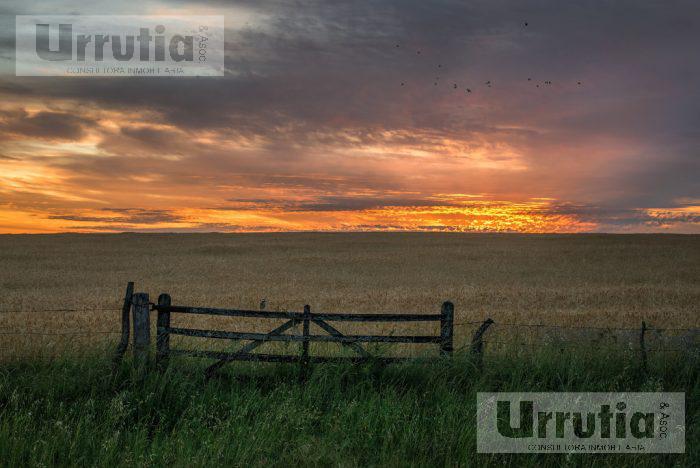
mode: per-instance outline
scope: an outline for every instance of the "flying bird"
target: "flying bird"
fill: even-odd
[[[540,88],[542,84],[543,85],[548,86],[554,83],[550,80],[545,80],[536,83],[536,88]],[[439,86],[440,76],[434,78],[434,86]],[[490,88],[492,87],[492,80],[488,80],[483,84]],[[260,304],[262,310],[265,306],[267,300],[263,299]],[[472,89],[464,87],[466,94],[472,93]],[[523,26],[525,27],[529,26],[529,21],[523,21]],[[453,89],[458,89],[459,85],[457,83],[453,83]],[[417,49],[416,52],[417,55],[421,55],[423,50]],[[437,66],[438,69],[442,69],[443,65],[442,63],[438,63]],[[394,48],[400,48],[402,44],[396,43]],[[530,82],[534,81],[532,77],[527,77],[527,81]],[[582,82],[577,80],[577,86],[582,86]],[[404,86],[407,84],[404,82],[400,82],[400,86]]]
[[[524,22],[524,26],[527,27],[528,26],[528,22],[526,22],[528,21]]]

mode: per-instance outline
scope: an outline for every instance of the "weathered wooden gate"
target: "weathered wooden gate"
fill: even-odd
[[[451,302],[443,302],[440,314],[367,314],[345,313],[313,313],[307,304],[302,312],[274,312],[270,311],[212,308],[172,305],[169,294],[160,294],[157,304],[150,304],[146,293],[134,294],[133,304],[135,353],[143,359],[149,352],[139,343],[147,344],[150,337],[139,331],[139,323],[147,327],[149,310],[157,310],[157,343],[156,362],[162,366],[166,364],[169,356],[182,355],[217,359],[216,363],[208,367],[206,372],[209,376],[226,363],[233,361],[297,362],[304,364],[330,362],[378,360],[384,362],[394,362],[410,359],[405,357],[373,356],[359,343],[436,343],[442,355],[451,356],[453,348],[454,307]],[[266,333],[213,330],[175,327],[171,326],[171,314],[193,314],[215,316],[286,320],[283,324]],[[440,322],[440,335],[350,335],[342,333],[328,322]],[[249,340],[250,342],[232,352],[186,349],[170,349],[170,335],[233,340]],[[310,356],[310,342],[325,342],[338,343],[355,351],[355,356]],[[300,350],[298,355],[253,353],[254,350],[266,342],[300,342]],[[296,335],[284,333],[298,324],[302,324],[302,335]],[[310,327],[313,322],[326,334],[311,334]]]
[[[502,327],[565,331],[577,333],[596,331],[594,339],[565,341],[549,339],[550,332],[537,335],[534,341],[520,340],[517,335],[511,339],[483,338],[495,321],[490,319],[454,323],[454,305],[450,302],[443,302],[440,314],[412,314],[312,313],[310,306],[305,306],[303,312],[272,312],[268,311],[196,307],[172,305],[169,294],[161,294],[156,305],[150,302],[147,293],[133,293],[134,286],[131,281],[127,286],[122,308],[121,337],[114,358],[115,367],[120,363],[127,349],[130,335],[130,311],[133,319],[133,347],[135,364],[140,365],[150,360],[150,311],[157,310],[157,334],[156,361],[162,367],[172,355],[181,355],[216,359],[215,363],[206,369],[209,376],[229,361],[298,362],[306,365],[310,363],[376,360],[389,363],[412,358],[372,355],[360,343],[433,343],[439,345],[440,354],[447,357],[453,354],[454,325],[478,325],[470,342],[464,342],[459,349],[469,348],[477,366],[482,366],[485,343],[508,348],[519,354],[525,349],[535,349],[548,345],[555,346],[559,351],[585,344],[585,349],[600,346],[604,337],[612,337],[612,344],[617,344],[617,332],[632,334],[638,343],[641,367],[646,370],[648,349],[646,338],[650,330],[658,340],[662,333],[668,332],[667,338],[682,340],[683,347],[657,347],[650,350],[660,352],[697,353],[700,328],[649,328],[644,320],[640,328],[593,326],[573,327],[564,325],[507,323],[499,322]],[[265,333],[215,330],[177,327],[171,326],[171,314],[183,314],[285,320],[283,324]],[[401,335],[345,334],[330,324],[334,322],[440,322],[439,335]],[[170,349],[170,335],[250,341],[235,351],[226,351],[191,349]],[[354,351],[353,356],[311,356],[310,342],[323,342],[338,343]],[[267,342],[300,342],[299,354],[269,354],[252,352]],[[301,335],[284,333],[300,324],[304,327]],[[324,334],[311,334],[310,327],[313,322]]]

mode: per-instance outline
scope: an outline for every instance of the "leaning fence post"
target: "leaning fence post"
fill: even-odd
[[[645,321],[642,321],[642,324],[640,334],[640,349],[641,357],[642,369],[645,373],[647,370],[647,356],[645,344],[645,334],[647,327]]]
[[[132,306],[134,334],[133,341],[133,347],[135,363],[137,366],[145,364],[148,360],[150,343],[149,296],[147,293],[137,293],[133,295]]]
[[[169,333],[168,329],[170,326],[170,311],[168,308],[171,304],[171,297],[167,294],[161,294],[158,299],[157,330],[157,335],[156,344],[157,348],[156,357],[156,363],[159,368],[165,368],[167,364],[169,352]]]
[[[471,344],[471,352],[477,356],[479,364],[481,364],[483,359],[483,335],[494,321],[490,318],[487,318],[480,326],[476,331],[473,337]]]
[[[440,354],[444,356],[451,357],[453,352],[453,338],[454,306],[452,302],[447,301],[442,304],[440,323]]]
[[[134,282],[128,282],[122,307],[121,328],[121,334],[120,341],[117,347],[113,360],[113,365],[116,366],[121,362],[128,346],[130,331],[130,320],[129,316],[134,286]]]

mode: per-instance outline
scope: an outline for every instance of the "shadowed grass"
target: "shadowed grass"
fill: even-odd
[[[648,375],[641,372],[635,355],[610,355],[601,351],[568,353],[546,350],[516,357],[505,351],[487,356],[481,371],[465,354],[452,360],[420,361],[386,367],[372,364],[361,366],[317,365],[305,383],[300,383],[297,365],[232,364],[208,383],[202,378],[203,361],[177,358],[163,375],[153,372],[141,378],[126,363],[113,375],[103,354],[64,357],[57,360],[29,360],[6,363],[0,367],[0,460],[4,466],[72,465],[130,465],[151,466],[234,465],[238,466],[339,465],[344,466],[389,465],[442,466],[446,465],[581,466],[696,466],[700,461],[698,443],[700,368],[697,357],[651,356]],[[475,404],[477,391],[686,391],[687,453],[682,455],[476,455]]]

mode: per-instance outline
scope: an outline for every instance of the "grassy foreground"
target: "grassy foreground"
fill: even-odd
[[[273,466],[305,465],[474,466],[495,465],[594,466],[698,466],[700,462],[698,427],[700,420],[700,368],[697,357],[675,358],[652,357],[647,375],[638,368],[634,355],[576,354],[543,351],[532,355],[488,355],[481,371],[464,355],[448,361],[387,366],[317,366],[306,383],[300,383],[296,365],[232,365],[215,380],[204,382],[201,361],[178,360],[163,374],[152,373],[140,380],[126,362],[114,375],[104,354],[48,360],[16,361],[0,365],[0,464],[7,466],[86,465],[191,466],[198,465]],[[475,403],[477,391],[569,391],[686,391],[686,453],[682,455],[476,455]]]

